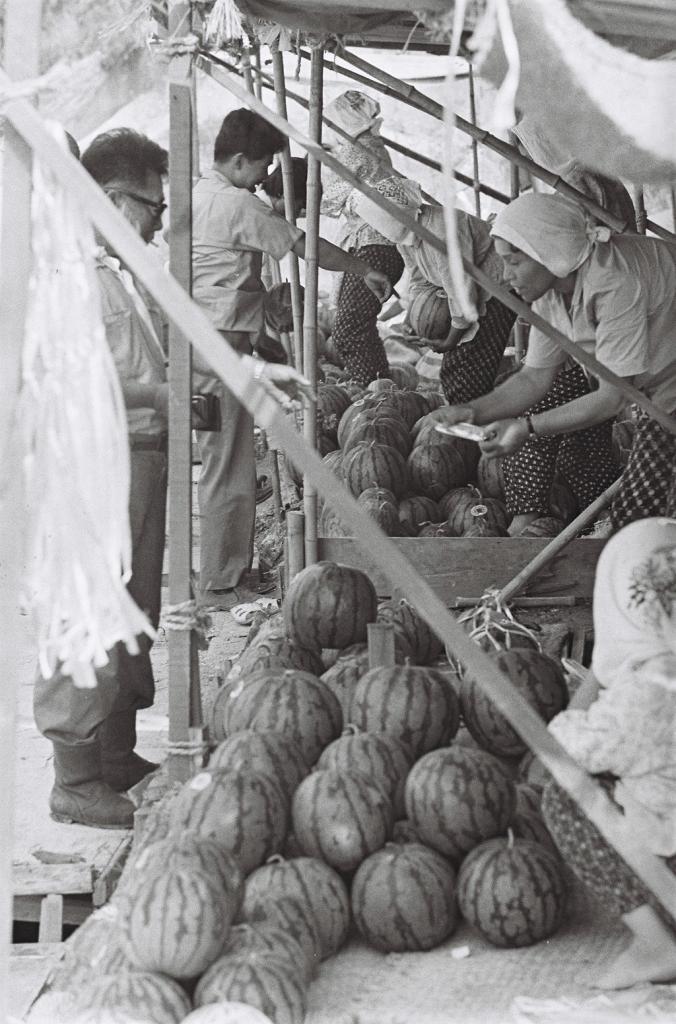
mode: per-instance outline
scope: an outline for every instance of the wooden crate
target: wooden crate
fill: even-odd
[[[550,538],[523,537],[509,538],[392,538],[392,542],[445,603],[451,608],[458,597],[479,597],[488,587],[503,587],[550,542]],[[575,597],[581,602],[590,602],[592,594],[596,565],[605,540],[593,538],[582,538],[570,542],[557,557],[535,577],[526,592],[529,596],[543,595]],[[318,547],[319,558],[349,565],[367,571],[381,597],[393,596],[392,583],[353,538],[319,538]]]

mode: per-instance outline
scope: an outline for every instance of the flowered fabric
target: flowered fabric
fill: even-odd
[[[592,773],[610,773],[618,778],[613,795],[637,833],[645,837],[646,848],[661,856],[676,855],[676,583],[674,569],[676,561],[676,519],[650,519],[630,524],[609,540],[598,563],[594,595],[595,644],[592,668],[601,688],[598,698],[587,710],[570,709],[554,717],[548,728],[575,759]]]

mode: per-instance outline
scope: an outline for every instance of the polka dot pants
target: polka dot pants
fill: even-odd
[[[485,315],[479,320],[479,330],[472,340],[444,354],[440,374],[440,379],[446,399],[451,404],[463,404],[488,393],[492,390],[516,315],[498,300],[492,297],[487,301]]]
[[[573,799],[556,782],[551,781],[545,787],[541,809],[548,828],[565,862],[583,884],[610,910],[619,917],[647,903],[652,906],[668,925],[676,929],[676,922],[646,888],[621,857],[586,816]],[[612,796],[615,780],[607,776],[597,776],[596,780]],[[667,867],[676,875],[676,857],[666,858]]]
[[[629,460],[622,476],[620,491],[611,507],[611,520],[616,531],[634,520],[660,515],[676,516],[676,477],[674,473],[676,462],[676,438],[665,430],[645,412],[638,410],[637,425]]]
[[[612,450],[612,420],[593,427],[563,435],[535,437],[528,441],[514,454],[505,458],[503,462],[506,504],[511,516],[527,513],[549,514],[549,497],[555,474],[562,476],[573,492],[581,509],[586,508],[619,476],[620,470]],[[577,365],[559,372],[546,396],[529,409],[529,413],[534,414],[562,405],[590,392],[590,384],[581,367]]]
[[[373,380],[388,375],[389,367],[384,347],[377,330],[376,322],[381,307],[379,301],[359,276],[345,273],[341,285],[333,332],[333,342],[351,378],[365,387]],[[353,254],[365,261],[373,268],[385,273],[393,287],[400,278],[404,269],[403,259],[395,246],[381,245],[369,245],[359,249]]]

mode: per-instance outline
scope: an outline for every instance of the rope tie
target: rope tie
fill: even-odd
[[[161,625],[165,630],[184,631],[194,631],[197,635],[199,648],[203,650],[208,649],[211,631],[213,627],[212,617],[205,611],[203,607],[198,605],[195,599],[190,599],[181,603],[169,606],[162,616]]]
[[[194,757],[210,752],[211,746],[205,739],[197,739],[186,741],[169,741],[166,746],[167,754],[179,756]]]
[[[165,40],[161,39],[156,36],[151,36],[148,41],[149,47],[158,54],[160,58],[167,60],[180,56],[193,55],[199,51],[201,44],[199,37],[195,33],[190,33],[184,36],[173,36]]]

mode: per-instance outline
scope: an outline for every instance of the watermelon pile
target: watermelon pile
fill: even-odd
[[[440,434],[431,423],[416,429],[417,421],[445,403],[441,393],[418,387],[414,368],[391,369],[392,378],[373,381],[366,390],[356,391],[350,382],[338,383],[339,373],[318,388],[318,448],[326,463],[388,536],[506,537],[510,518],[505,506],[501,460],[484,456],[475,442]],[[555,537],[578,512],[576,499],[567,484],[558,477],[551,490],[549,514],[539,517],[524,530],[524,536]],[[318,526],[320,537],[348,536],[339,517],[328,506],[321,509]],[[303,483],[299,475],[292,473],[297,484]]]
[[[215,745],[208,764],[174,795],[164,836],[146,844],[130,863],[110,924],[117,953],[115,976],[86,980],[80,997],[84,1007],[143,1006],[143,1020],[166,1024],[187,1020],[241,1024],[303,1024],[309,985],[320,963],[342,948],[353,927],[367,943],[384,952],[424,951],[447,941],[463,918],[496,946],[525,946],[547,938],[560,926],[566,911],[565,872],[539,811],[541,790],[517,779],[525,748],[518,735],[469,677],[459,683],[441,660],[442,644],[406,601],[379,604],[370,579],[358,570],[322,561],[296,575],[281,610],[260,627],[214,701],[209,730]],[[560,666],[531,646],[492,654],[532,706],[547,719],[565,706],[567,695]],[[398,664],[370,668],[365,641],[368,623],[379,618],[394,625]]]

